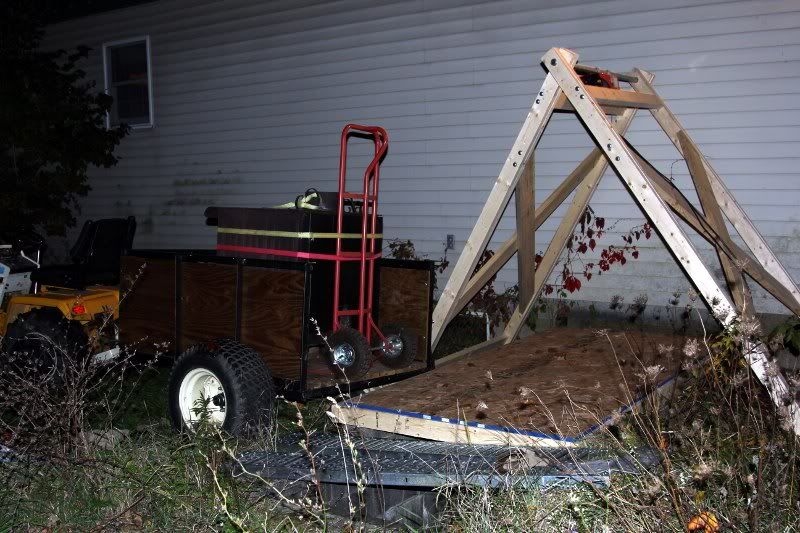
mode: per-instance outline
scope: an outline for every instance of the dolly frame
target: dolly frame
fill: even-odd
[[[434,310],[431,345],[434,350],[446,326],[516,253],[520,283],[520,301],[501,335],[459,353],[464,355],[502,343],[507,344],[516,339],[606,169],[610,164],[713,314],[727,328],[742,316],[755,321],[754,305],[743,274],[748,275],[795,314],[800,314],[800,290],[724,183],[655,90],[652,73],[639,69],[615,77],[630,84],[632,91],[586,85],[578,72],[608,72],[578,64],[578,54],[565,48],[551,48],[541,59],[547,74],[542,85]],[[572,112],[578,117],[597,146],[539,207],[534,209],[532,189],[534,185],[533,159],[535,149],[554,111]],[[623,138],[638,108],[648,110],[687,162],[703,211],[694,207],[679,190],[650,164]],[[786,424],[796,435],[800,434],[800,408],[790,396],[786,380],[762,343],[748,341],[744,356],[756,376],[762,382]],[[518,229],[477,272],[473,272],[515,190]],[[537,267],[532,253],[535,231],[574,190],[574,198]],[[720,287],[674,216],[676,215],[714,247],[721,263],[728,291]],[[725,225],[724,213],[754,257],[733,243]]]

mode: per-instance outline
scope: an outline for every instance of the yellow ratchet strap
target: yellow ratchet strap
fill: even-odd
[[[229,234],[248,235],[274,237],[296,238],[305,239],[334,239],[338,238],[355,239],[361,238],[361,233],[339,233],[317,232],[299,232],[268,230],[263,230],[235,228],[218,227],[217,233]],[[379,239],[383,238],[383,234],[367,234],[367,239]]]

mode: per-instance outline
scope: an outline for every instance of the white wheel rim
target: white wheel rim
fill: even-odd
[[[217,426],[222,426],[226,417],[227,400],[224,389],[219,378],[212,372],[204,368],[195,368],[186,374],[181,382],[179,393],[179,405],[183,421],[190,427],[196,424],[202,417],[204,406],[210,422]]]

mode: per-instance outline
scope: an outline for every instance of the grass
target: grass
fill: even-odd
[[[0,532],[23,527],[47,530],[93,531],[108,530],[242,530],[261,529],[295,531],[303,528],[301,520],[284,510],[275,511],[276,499],[266,498],[268,487],[233,479],[226,464],[231,454],[243,449],[269,449],[272,440],[266,437],[237,441],[213,431],[184,436],[175,432],[167,418],[165,400],[169,368],[157,367],[145,371],[136,379],[125,406],[114,418],[114,427],[129,430],[129,436],[111,448],[86,450],[72,460],[51,463],[34,460],[0,465]],[[281,402],[276,431],[296,431],[297,410],[294,404]],[[323,413],[320,402],[303,405],[303,412],[308,423],[319,427]]]
[[[782,431],[771,403],[742,360],[739,341],[732,337],[721,343],[701,342],[689,356],[689,345],[673,347],[687,353],[682,384],[671,397],[650,396],[637,413],[617,420],[614,428],[599,432],[588,444],[623,449],[649,445],[661,453],[661,466],[641,475],[615,474],[608,489],[585,484],[563,489],[502,491],[457,487],[444,487],[444,529],[459,531],[685,531],[693,519],[712,516],[725,531],[797,531],[800,520],[800,463],[796,440]],[[44,457],[28,449],[31,460],[0,464],[0,530],[78,531],[133,530],[297,531],[326,529],[324,514],[314,499],[288,502],[262,480],[234,479],[226,466],[237,452],[249,449],[270,449],[275,435],[236,440],[207,429],[191,436],[175,434],[167,420],[165,402],[169,368],[158,365],[131,375],[122,385],[124,399],[109,420],[97,412],[87,419],[92,427],[112,426],[130,431],[128,437],[110,448],[79,449],[74,455]],[[282,401],[278,415],[277,432],[332,431],[324,400],[300,406]],[[459,321],[447,334],[441,351],[454,351],[482,339],[483,321]],[[350,436],[343,435],[343,446],[349,446]],[[714,528],[696,529],[710,533]]]
[[[170,368],[164,364],[146,369],[133,379],[129,381],[130,389],[125,393],[129,395],[125,404],[115,415],[113,419],[113,426],[121,429],[134,430],[143,425],[166,420],[167,406],[167,391]]]

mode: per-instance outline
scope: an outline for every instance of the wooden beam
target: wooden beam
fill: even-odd
[[[500,335],[466,348],[435,360],[434,364],[437,368],[453,362],[465,356],[478,352],[486,350],[500,343],[504,342],[505,338],[501,335]]]
[[[608,166],[608,162],[601,150],[595,148],[587,155],[570,175],[539,205],[534,214],[534,225],[537,230],[568,197],[583,180],[603,175]],[[515,233],[502,244],[480,270],[471,277],[462,290],[455,305],[456,313],[460,312],[486,284],[511,258],[517,250],[517,234]],[[626,132],[630,125],[637,110],[629,109],[615,121],[614,128],[622,134]]]
[[[602,174],[585,179],[578,187],[572,202],[548,246],[536,271],[534,295],[532,299],[526,303],[520,302],[512,314],[507,324],[503,335],[507,344],[515,340],[531,311],[540,292],[552,273],[558,260],[575,228],[579,220],[583,215],[596,189]]]
[[[507,157],[474,227],[457,261],[433,312],[432,323],[431,345],[436,347],[445,327],[458,311],[453,308],[464,285],[472,275],[478,261],[490,240],[516,186],[523,168],[523,164],[531,155],[552,115],[555,102],[561,89],[549,74],[545,80]],[[570,53],[564,55],[572,64],[577,63],[577,54]]]
[[[788,309],[796,314],[800,314],[800,305],[795,300],[790,291],[781,284],[759,263],[755,261],[727,235],[717,233],[709,223],[667,177],[663,175],[648,162],[634,152],[638,162],[658,193],[674,212],[702,237],[719,251],[725,254],[730,260],[744,262],[744,271]]]
[[[609,106],[602,106],[603,110],[607,115],[616,116],[622,115],[628,108]],[[570,101],[566,100],[554,110],[557,112],[562,113],[569,113],[574,114],[575,110],[569,102]]]
[[[383,409],[374,409],[367,405],[361,406],[349,402],[343,405],[333,403],[330,412],[334,422],[360,428],[387,432],[435,441],[468,444],[486,444],[520,446],[538,446],[571,447],[576,445],[573,439],[560,439],[510,428],[506,430],[490,428],[476,423],[470,423],[460,420],[440,419],[402,411],[388,412]]]
[[[732,326],[737,317],[736,310],[726,294],[720,288],[690,241],[650,182],[622,137],[612,129],[598,102],[588,94],[583,94],[580,88],[581,82],[568,59],[573,53],[566,54],[564,49],[553,48],[547,52],[543,58],[544,65],[565,93],[596,143],[607,150],[608,157],[626,187],[658,231],[663,240],[698,291],[716,318],[726,327]],[[791,427],[795,435],[800,435],[800,409],[791,395],[786,380],[778,367],[770,360],[766,347],[761,343],[754,343],[750,352],[744,355],[754,373],[764,385],[776,408],[783,418]]]
[[[620,108],[625,109],[629,108],[642,109],[655,109],[660,107],[664,104],[658,96],[639,92],[586,85],[580,82],[582,88],[587,94],[592,96],[603,109],[606,114],[617,114]],[[562,93],[556,103],[556,110],[563,111],[575,111],[574,106],[570,102],[566,95]]]
[[[535,245],[535,225],[534,221],[535,199],[534,163],[535,151],[525,163],[525,168],[515,190],[516,218],[516,233],[518,237],[518,248],[517,255],[519,300],[526,303],[532,298],[534,289],[535,263],[536,250]]]
[[[702,157],[699,150],[684,131],[678,132],[678,138],[703,211],[708,222],[718,235],[729,241],[730,237],[722,213],[712,189],[708,175],[702,162]],[[737,308],[743,313],[753,314],[753,308],[751,295],[739,268],[735,266],[733,260],[720,251],[719,247],[715,247],[729,291]]]
[[[763,267],[791,293],[796,302],[800,306],[800,290],[791,276],[771,249],[715,170],[700,152],[700,157],[708,175],[715,195],[722,211],[726,216],[757,260]],[[684,129],[675,116],[666,106],[650,110],[653,116],[681,154],[683,155],[681,144],[677,134]],[[637,82],[632,84],[635,90],[645,94],[658,95],[651,82],[640,78]],[[638,76],[645,72],[640,69],[634,69],[634,73]]]
[[[543,59],[549,72],[554,76],[563,90],[568,91],[567,96],[578,112],[590,134],[597,144],[604,149],[617,172],[633,197],[664,238],[665,243],[698,288],[702,296],[715,314],[722,311],[727,318],[729,309],[723,304],[728,301],[726,295],[720,290],[689,239],[684,233],[661,198],[657,194],[622,137],[612,129],[598,102],[587,92],[580,90],[581,83],[578,76],[569,64],[564,63],[565,57],[562,49],[555,48],[548,51]],[[577,91],[573,87],[580,87]]]

